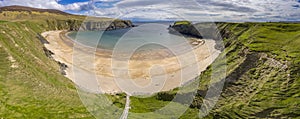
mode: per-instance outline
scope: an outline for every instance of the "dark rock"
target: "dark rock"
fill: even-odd
[[[80,25],[80,30],[87,31],[94,31],[109,30],[113,30],[127,28],[132,27],[134,26],[131,21],[125,20],[115,20],[113,21],[91,21],[83,22],[81,26]]]
[[[176,35],[187,35],[196,37],[201,38],[202,38],[202,36],[198,30],[193,26],[195,25],[189,24],[183,24],[175,25],[176,24],[172,25],[169,27],[169,32]]]
[[[40,41],[42,44],[49,44],[49,43],[41,34],[37,33],[37,37]]]
[[[51,56],[55,54],[54,53],[46,48],[47,47],[43,47],[44,52],[47,57],[51,59],[54,58]]]
[[[102,21],[84,21],[68,19],[69,20],[46,20],[47,23],[49,28],[51,29],[62,30],[77,31],[81,30],[82,31],[98,31],[109,30],[113,30],[127,28],[133,27],[136,25],[133,25],[131,21],[127,20],[114,20],[108,21],[110,20]]]
[[[58,63],[60,67],[60,72],[62,75],[66,75],[66,74],[65,70],[69,67],[64,63],[58,62]]]

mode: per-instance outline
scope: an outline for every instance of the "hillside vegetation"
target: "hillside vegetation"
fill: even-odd
[[[65,78],[59,71],[59,65],[53,60],[48,58],[44,53],[42,44],[37,37],[37,34],[45,31],[67,28],[66,26],[61,27],[56,25],[49,26],[46,19],[35,20],[9,21],[6,18],[5,21],[0,22],[0,60],[1,58],[0,67],[0,117],[7,118],[90,118],[92,117],[82,104],[79,98],[75,88],[71,81]],[[56,17],[56,14],[52,15]]]
[[[299,76],[300,68],[300,24],[284,23],[216,23],[224,40],[225,48],[219,57],[212,65],[216,66],[215,70],[225,66],[227,67],[225,83],[221,96],[216,105],[206,118],[286,118],[293,118],[300,117],[300,74]],[[176,90],[169,92],[163,92],[148,98],[132,98],[131,111],[135,113],[141,113],[149,112],[160,109],[169,103],[173,99],[176,94]],[[203,97],[205,95],[208,88],[208,84],[211,79],[212,73],[212,67],[210,67],[201,74],[199,79],[200,83],[195,99],[190,107],[181,118],[199,118],[199,109],[203,103]],[[159,116],[172,118],[173,117],[166,112]],[[182,93],[179,95],[187,95],[190,93]],[[183,102],[177,102],[177,104],[183,105]],[[201,26],[201,24],[196,24],[195,26]]]
[[[300,24],[276,23],[227,23],[225,24],[219,24],[219,28],[223,34],[224,42],[226,48],[222,54],[226,54],[227,73],[226,80],[226,85],[216,107],[210,115],[210,117],[216,117],[239,118],[243,117],[264,118],[275,118],[300,117],[300,90],[300,74],[300,47],[296,44],[300,44]],[[210,75],[209,70],[207,70],[202,77],[204,80]]]
[[[59,63],[47,57],[45,53],[50,53],[48,52],[44,52],[45,48],[40,40],[40,33],[51,30],[71,30],[73,28],[81,25],[83,18],[82,16],[73,16],[71,15],[66,17],[65,14],[46,12],[38,12],[31,11],[34,15],[21,16],[29,11],[9,11],[1,11],[0,16],[0,94],[0,118],[82,118],[93,118],[93,117],[81,102],[74,84],[68,79],[61,74]],[[107,95],[110,100],[116,105],[122,107],[125,100],[125,96],[111,96]],[[108,18],[94,18],[91,20],[103,21],[107,21]],[[20,19],[14,17],[17,15]],[[1,16],[1,15],[6,14],[6,16]]]

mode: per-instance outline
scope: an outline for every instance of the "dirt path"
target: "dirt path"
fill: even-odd
[[[126,102],[124,110],[122,116],[121,115],[120,119],[127,119],[130,107],[130,95],[127,94],[126,97]]]

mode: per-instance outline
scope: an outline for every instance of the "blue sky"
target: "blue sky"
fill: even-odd
[[[80,2],[87,2],[90,0],[58,0],[58,3],[63,5],[75,3]]]
[[[18,5],[41,8],[56,9],[75,14],[80,14],[92,16],[107,17],[119,18],[123,19],[144,20],[180,20],[184,19],[194,21],[287,21],[287,20],[291,21],[300,20],[300,0],[185,0],[116,0],[0,0],[0,6]]]

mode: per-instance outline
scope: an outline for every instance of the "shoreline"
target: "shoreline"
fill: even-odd
[[[167,49],[155,49],[157,50],[146,51],[136,52],[132,55],[130,60],[160,60],[162,59],[174,57],[175,55]],[[97,48],[86,45],[79,42],[75,40],[67,35],[73,31],[62,31],[60,34],[60,38],[68,44],[73,44],[68,46],[73,47],[74,42],[75,43],[81,46],[79,49],[85,49],[94,50],[96,51],[95,55],[108,58],[112,58],[113,52],[114,51],[106,49],[100,48],[97,47]],[[186,37],[186,40],[190,43],[193,48],[194,49],[195,49],[205,44],[205,40],[200,39],[192,37]],[[128,55],[126,54],[119,54],[122,55]],[[147,55],[142,55],[144,54],[149,54]],[[147,57],[147,56],[151,56],[152,57]],[[116,56],[115,53],[114,56]],[[175,47],[174,45],[173,47]],[[195,43],[197,44],[194,44]]]
[[[104,52],[94,52],[96,48],[89,49],[79,45],[71,39],[66,39],[61,37],[61,33],[66,31],[48,31],[41,34],[50,43],[45,45],[46,48],[54,53],[53,58],[57,61],[64,63],[69,67],[65,70],[66,74],[66,77],[73,81],[76,85],[92,92],[113,94],[117,93],[126,92],[134,93],[134,89],[128,86],[132,85],[126,83],[131,82],[140,87],[146,87],[151,88],[140,91],[144,93],[154,93],[162,91],[168,91],[180,86],[192,80],[209,66],[219,54],[221,52],[214,48],[215,42],[212,40],[204,40],[203,44],[193,49],[197,60],[194,64],[184,64],[184,66],[175,59],[182,56],[174,57],[165,57],[161,59],[133,60],[127,61],[128,65],[127,70],[129,77],[121,72],[116,73],[114,68],[122,67],[124,62],[118,61],[116,59],[116,63],[112,64],[114,60],[110,57],[104,56],[108,54],[100,54]],[[182,76],[178,72],[185,68],[197,64],[199,66],[196,73],[195,72],[189,76]],[[154,67],[157,65],[162,66],[158,68]],[[190,59],[186,59],[188,63]]]

